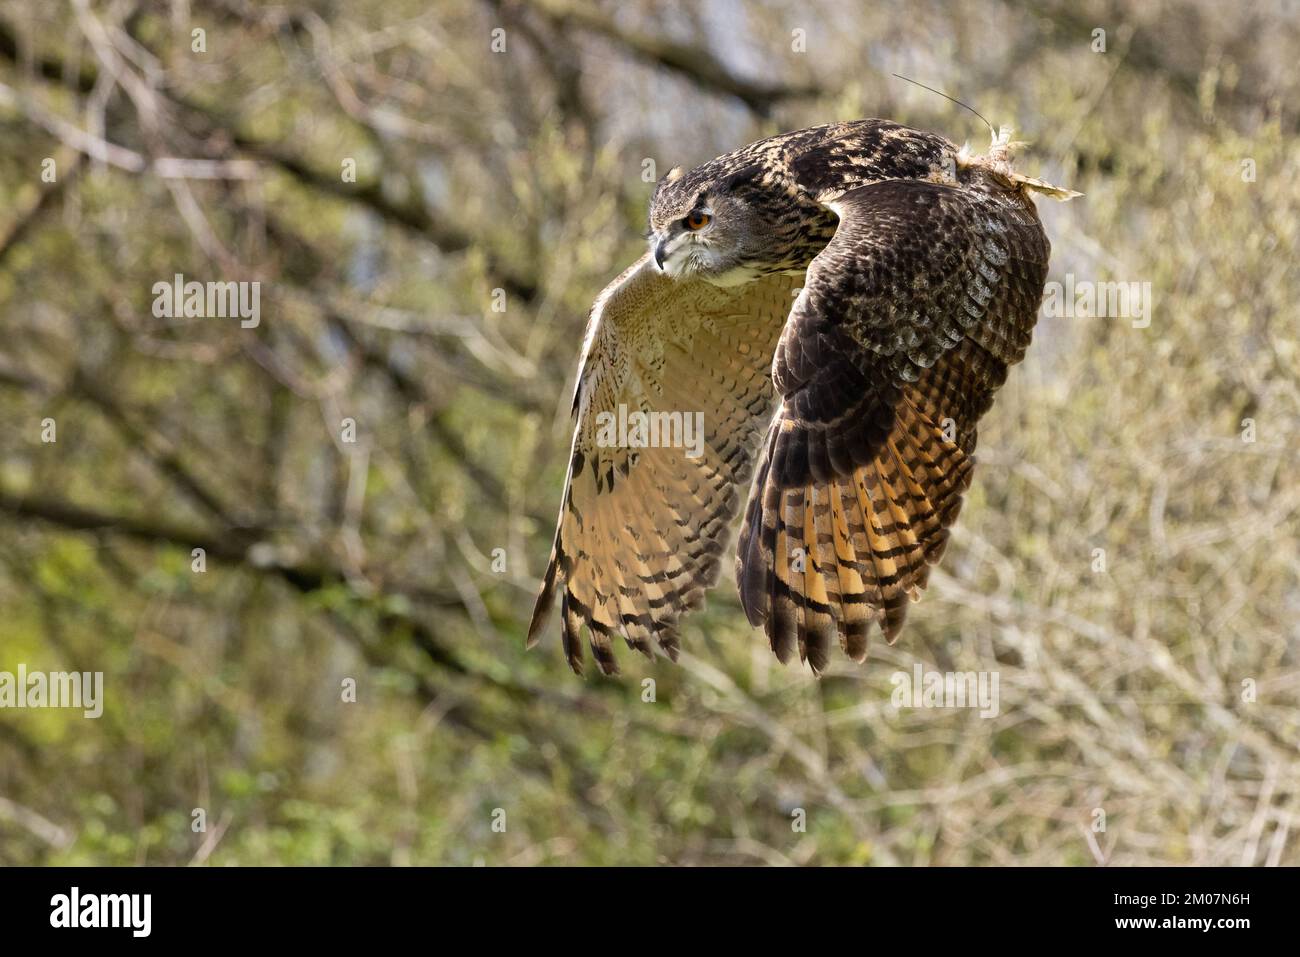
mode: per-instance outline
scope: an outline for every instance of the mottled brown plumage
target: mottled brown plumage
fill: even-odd
[[[659,182],[650,206],[651,250],[602,292],[591,312],[574,401],[577,427],[555,544],[528,635],[535,643],[559,592],[565,650],[573,670],[582,671],[582,626],[601,671],[616,672],[612,641],[619,635],[634,649],[676,657],[678,620],[716,579],[743,482],[754,476],[736,555],[741,604],[783,662],[798,652],[817,674],[826,667],[833,638],[856,661],[864,660],[872,621],[893,641],[944,547],[971,478],[977,422],[1029,342],[1046,274],[1049,247],[1028,192],[1069,193],[1013,171],[1007,130],[985,156],[973,157],[941,137],[876,119],[806,129],[761,141]],[[704,416],[702,452],[610,442],[598,425],[619,409]]]

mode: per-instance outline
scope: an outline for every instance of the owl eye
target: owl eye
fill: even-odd
[[[694,210],[685,217],[684,222],[688,229],[695,231],[702,229],[710,223],[712,218],[709,214],[698,210]]]

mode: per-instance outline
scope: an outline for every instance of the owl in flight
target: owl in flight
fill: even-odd
[[[535,645],[560,594],[563,644],[570,666],[581,674],[583,626],[601,672],[616,673],[615,638],[648,655],[678,656],[678,622],[715,581],[744,486],[752,478],[736,555],[736,578],[749,623],[762,627],[782,663],[796,652],[818,675],[827,667],[833,637],[852,660],[862,662],[873,621],[892,643],[945,545],[972,475],[978,421],[1029,344],[1044,286],[1050,248],[1029,193],[1036,191],[1064,199],[1076,194],[1014,172],[1009,129],[1002,129],[985,155],[973,155],[940,136],[875,119],[816,127],[763,139],[683,173],[676,168],[659,182],[651,200],[649,250],[601,292],[589,314],[573,405],[577,424],[553,548],[529,629],[528,644]],[[679,440],[693,421],[703,425],[693,446]]]

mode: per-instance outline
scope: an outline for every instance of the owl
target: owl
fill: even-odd
[[[675,168],[658,183],[650,201],[648,250],[599,294],[588,318],[573,401],[576,426],[555,539],[526,640],[534,646],[559,595],[563,646],[573,671],[583,672],[583,629],[600,671],[616,674],[615,640],[647,655],[678,656],[680,620],[716,581],[745,486],[749,489],[735,557],[740,604],[783,663],[796,654],[818,675],[828,666],[833,640],[856,663],[864,660],[873,623],[893,643],[942,553],[972,477],[978,422],[1029,345],[1044,285],[1050,248],[1030,194],[1078,195],[1014,171],[1009,130],[1003,127],[983,156],[935,135],[876,118],[816,127],[763,139],[686,172]]]

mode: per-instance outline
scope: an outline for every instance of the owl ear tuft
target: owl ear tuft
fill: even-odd
[[[681,179],[684,175],[684,168],[680,166],[674,166],[663,176],[656,183],[652,195],[652,199],[667,185],[671,184]]]

